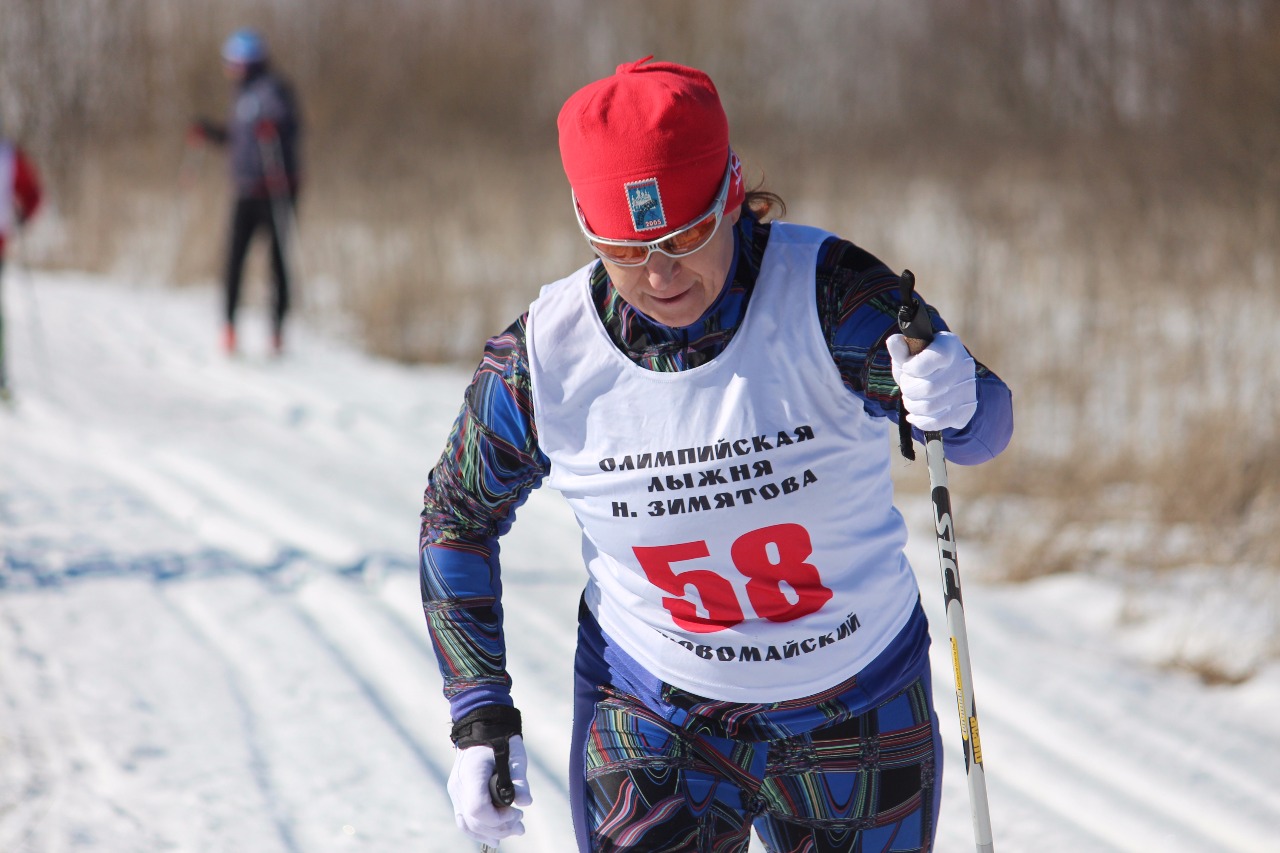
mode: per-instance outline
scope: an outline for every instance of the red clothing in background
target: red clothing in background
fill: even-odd
[[[13,145],[13,175],[12,198],[16,226],[30,219],[39,206],[41,198],[41,188],[38,175],[32,163],[18,146]],[[0,231],[0,258],[3,258],[6,234]]]

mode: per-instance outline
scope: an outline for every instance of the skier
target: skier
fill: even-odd
[[[938,816],[942,754],[931,697],[928,627],[904,548],[908,535],[892,496],[890,436],[902,401],[915,439],[940,429],[950,461],[974,465],[1001,453],[1012,435],[1012,394],[996,375],[975,360],[930,307],[937,338],[914,357],[896,328],[899,277],[864,249],[823,230],[783,222],[781,198],[769,191],[746,189],[716,87],[701,70],[648,59],[626,64],[571,96],[558,114],[559,146],[580,229],[598,259],[543,289],[526,314],[489,342],[443,453],[428,477],[421,522],[421,585],[427,621],[451,707],[456,758],[448,786],[459,828],[489,846],[524,831],[522,807],[531,804],[526,753],[505,662],[498,540],[531,490],[544,482],[564,493],[582,528],[587,587],[580,602],[569,785],[579,851],[746,851],[753,826],[770,851],[930,850]],[[494,772],[514,792],[510,806],[495,805],[488,787]]]
[[[292,87],[270,67],[266,40],[253,29],[239,29],[226,39],[221,52],[226,77],[238,88],[226,125],[200,118],[190,128],[189,139],[228,146],[235,197],[224,277],[225,293],[225,318],[223,345],[228,355],[237,352],[236,319],[245,259],[254,233],[265,226],[271,237],[271,261],[274,290],[271,346],[274,354],[282,352],[284,320],[289,307],[290,281],[287,243],[300,187],[299,152],[300,120]]]
[[[6,239],[24,225],[35,213],[41,201],[41,185],[36,169],[21,147],[13,141],[6,139],[0,126],[0,281],[3,274]],[[3,302],[0,298],[0,399],[8,399],[11,393],[8,385],[4,329]]]

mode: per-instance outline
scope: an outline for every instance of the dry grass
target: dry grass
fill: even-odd
[[[554,114],[565,94],[623,61],[652,53],[707,68],[718,81],[748,167],[788,201],[791,219],[830,227],[918,277],[922,291],[1014,389],[1018,426],[1011,451],[991,465],[952,475],[972,502],[970,529],[1004,549],[1013,577],[1108,566],[1248,562],[1280,571],[1280,546],[1267,528],[1280,506],[1280,363],[1268,354],[1270,319],[1280,315],[1280,28],[1280,6],[1245,2],[1117,3],[1078,4],[1049,0],[1026,9],[979,0],[910,9],[890,0],[781,6],[759,0],[607,6],[570,0],[536,3],[312,0],[302,16],[295,5],[258,0],[205,4],[120,0],[111,16],[93,15],[77,0],[9,0],[0,40],[0,110],[46,169],[52,201],[35,261],[45,264],[128,271],[142,279],[208,283],[220,270],[228,205],[221,158],[184,159],[182,129],[193,114],[221,114],[228,97],[215,60],[220,38],[243,22],[263,27],[305,105],[308,179],[300,213],[303,271],[299,308],[317,322],[341,325],[373,353],[404,361],[475,361],[483,340],[514,319],[542,285],[588,260],[569,213],[555,146]],[[250,279],[266,275],[258,255]]]

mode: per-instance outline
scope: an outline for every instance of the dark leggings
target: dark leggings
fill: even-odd
[[[279,333],[289,306],[289,289],[288,270],[285,260],[287,234],[281,234],[273,214],[272,200],[268,198],[242,198],[235,200],[225,274],[225,319],[228,324],[234,324],[240,296],[244,265],[252,236],[261,227],[266,227],[271,238],[271,264],[274,287],[273,315],[273,332]],[[293,216],[293,203],[285,200],[281,205],[281,215]]]

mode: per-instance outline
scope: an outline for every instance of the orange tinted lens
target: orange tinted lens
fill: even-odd
[[[634,264],[644,261],[648,254],[648,247],[641,245],[637,246],[625,245],[612,245],[591,240],[592,247],[605,259],[621,264]]]
[[[703,219],[686,230],[659,243],[659,247],[665,252],[675,255],[681,255],[690,253],[700,248],[709,240],[716,228],[717,220],[715,213],[711,213]]]

